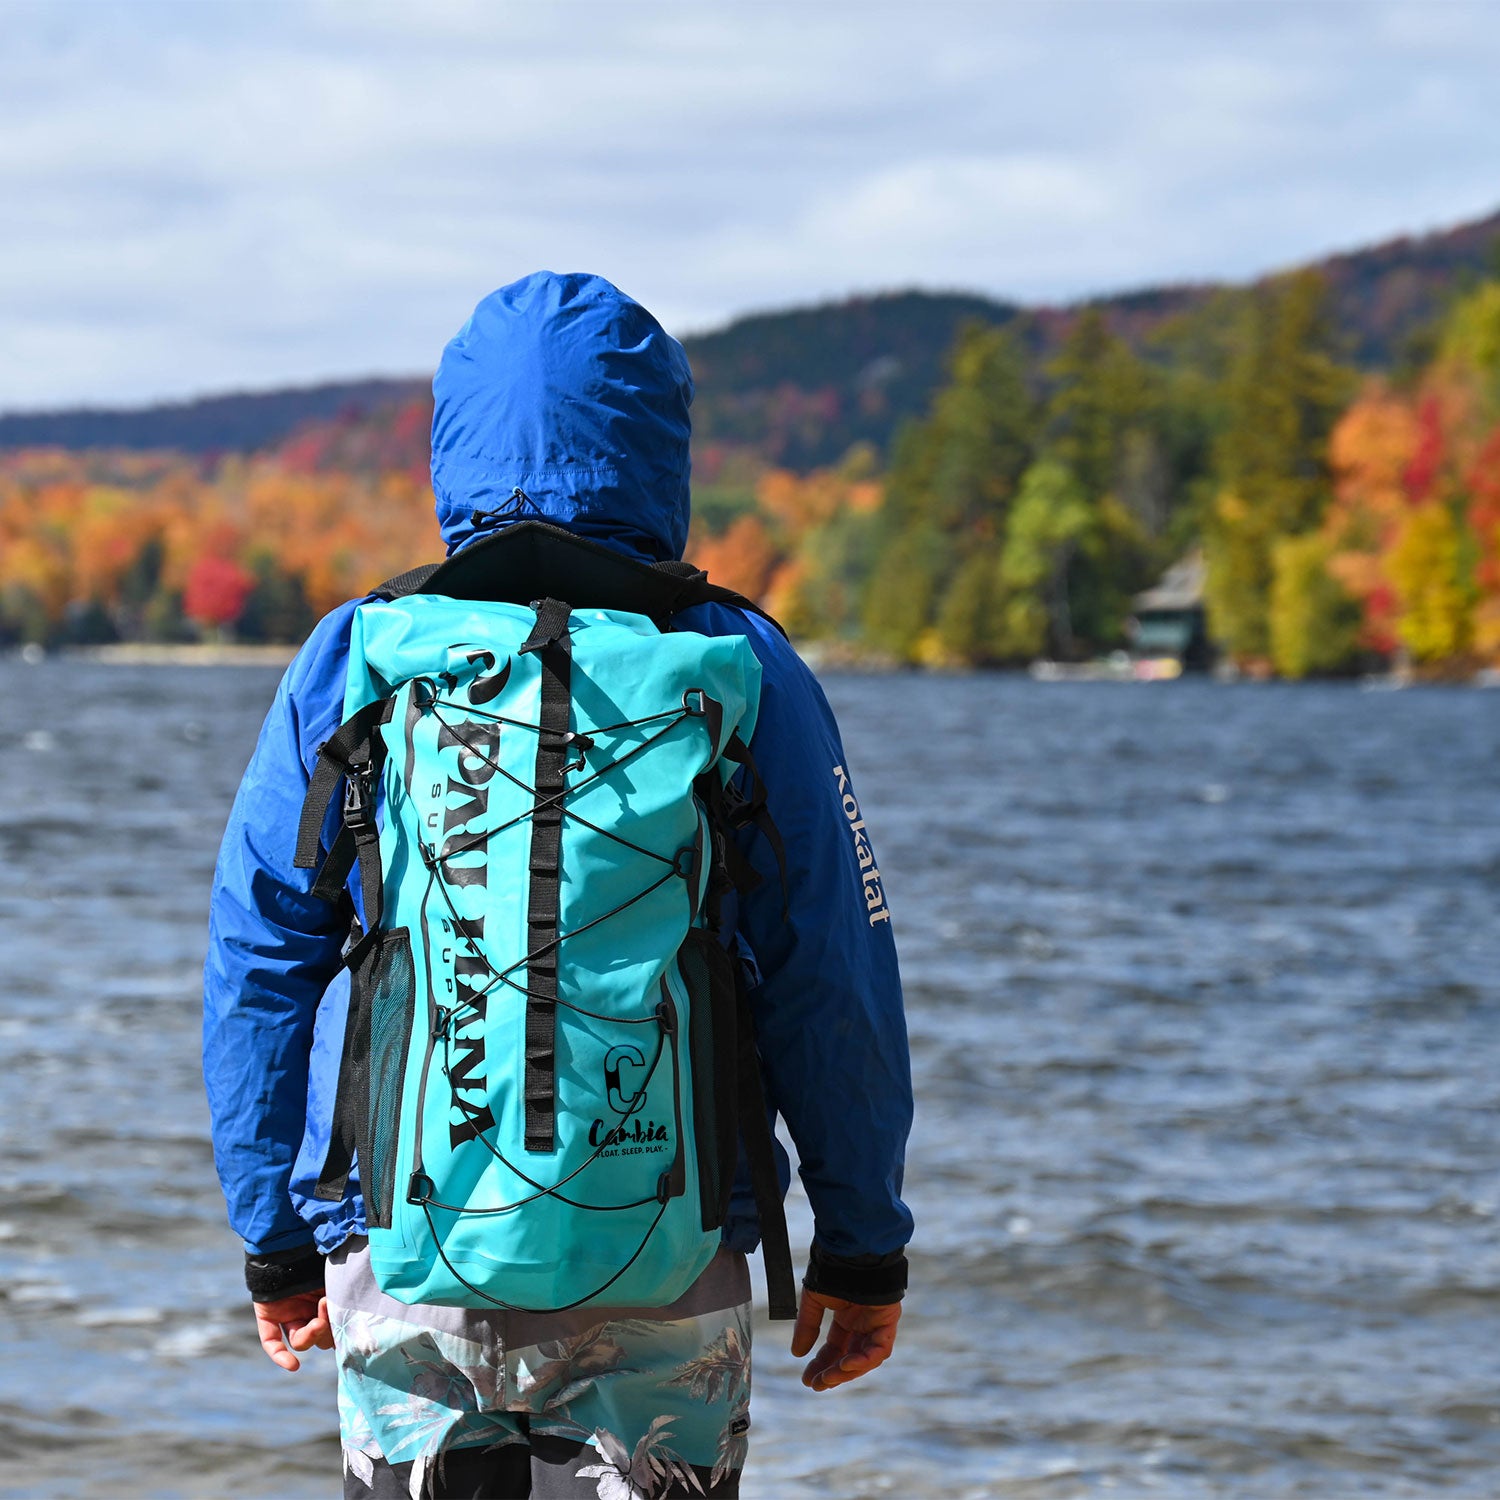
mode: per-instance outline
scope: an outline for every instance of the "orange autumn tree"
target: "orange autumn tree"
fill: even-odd
[[[1396,604],[1395,631],[1413,660],[1424,665],[1449,662],[1465,653],[1471,636],[1471,611],[1465,572],[1463,510],[1454,463],[1455,402],[1444,402],[1436,390],[1426,392],[1417,410],[1417,443],[1402,480],[1408,504],[1391,539],[1386,556],[1386,572]]]
[[[61,482],[49,475],[37,481],[13,468],[0,479],[0,600],[8,614],[26,622],[28,633],[37,638],[60,623],[75,594],[74,564],[70,533],[83,491],[79,482]]]
[[[784,558],[761,516],[751,513],[736,517],[720,536],[700,536],[690,545],[691,559],[695,566],[706,570],[713,581],[759,602],[765,599],[773,577]]]
[[[1397,601],[1388,575],[1388,555],[1409,506],[1405,482],[1418,445],[1418,422],[1410,403],[1392,393],[1383,381],[1372,382],[1335,426],[1330,439],[1330,462],[1334,477],[1334,494],[1322,531],[1330,550],[1329,573],[1362,608],[1361,644],[1381,654],[1393,653],[1399,644],[1396,628]]]
[[[1461,419],[1462,406],[1429,384],[1417,397],[1402,399],[1376,384],[1341,419],[1329,447],[1336,478],[1334,499],[1322,532],[1330,548],[1329,571],[1363,608],[1363,644],[1386,654],[1402,651],[1414,662],[1428,667],[1452,661],[1466,652],[1471,634],[1471,604],[1466,576],[1462,482],[1454,461],[1453,423]]]
[[[288,473],[273,462],[256,462],[234,478],[234,490],[246,520],[245,560],[261,573],[271,566],[298,583],[314,616],[421,562],[438,560],[444,552],[433,513],[431,491],[401,471],[369,475],[332,472]]]
[[[850,634],[856,626],[860,591],[870,560],[868,538],[883,495],[872,450],[856,447],[839,466],[800,475],[784,469],[764,470],[754,479],[751,504],[716,532],[698,518],[694,521],[685,555],[714,579],[762,603],[794,636],[811,639]]]

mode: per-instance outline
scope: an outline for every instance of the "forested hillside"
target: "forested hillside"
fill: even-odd
[[[697,378],[696,429],[710,462],[720,462],[725,447],[801,471],[836,461],[855,443],[869,442],[884,454],[902,421],[919,414],[938,385],[958,328],[968,320],[1015,327],[1023,346],[1040,361],[1057,351],[1081,308],[1021,308],[979,296],[907,291],[740,318],[722,330],[685,338]],[[367,415],[418,396],[426,389],[425,377],[367,380],[261,393],[225,395],[140,409],[0,414],[0,450],[27,447],[171,449],[196,455],[270,449],[307,423],[343,414]],[[1334,256],[1317,263],[1330,289],[1329,313],[1342,356],[1365,370],[1386,368],[1423,352],[1415,346],[1454,293],[1495,269],[1493,249],[1500,227],[1500,214],[1449,230]],[[1203,285],[1146,289],[1098,299],[1110,327],[1138,351],[1148,348],[1165,324],[1212,301],[1224,289]]]
[[[883,452],[900,422],[918,414],[942,380],[946,361],[960,330],[968,323],[1011,325],[1022,316],[1019,309],[978,297],[911,292],[851,300],[822,307],[742,319],[721,332],[686,341],[698,388],[693,411],[695,443],[707,463],[716,463],[725,451],[745,451],[767,462],[801,471],[837,461],[856,443],[868,443]]]
[[[939,665],[1021,664],[1040,655],[1078,660],[1128,643],[1132,597],[1189,551],[1205,557],[1210,632],[1224,654],[1250,672],[1295,675],[1368,669],[1397,659],[1437,675],[1500,663],[1500,279],[1488,276],[1498,223],[1487,241],[1470,231],[1230,289],[1148,293],[1059,315],[1011,310],[975,299],[907,294],[747,321],[699,343],[692,557],[721,581],[765,601],[797,636],[857,658]],[[0,640],[298,639],[329,606],[438,551],[426,477],[430,400],[418,387],[373,390],[374,410],[348,405],[248,454],[31,447],[0,454]],[[1383,362],[1362,367],[1346,309],[1370,295],[1363,355]],[[805,348],[804,387],[776,383],[788,360]]]
[[[273,446],[307,423],[344,414],[369,414],[419,395],[427,383],[413,379],[372,379],[248,394],[230,394],[132,409],[80,409],[60,412],[0,414],[0,450],[35,447],[136,450],[170,449],[197,456],[229,452],[250,452]]]

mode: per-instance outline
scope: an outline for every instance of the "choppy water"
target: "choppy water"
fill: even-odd
[[[779,1331],[757,1344],[756,1433],[747,1496],[1500,1496],[1500,767],[1495,753],[1500,697],[1452,690],[1365,695],[1349,687],[1069,686],[996,679],[830,679],[895,909],[907,978],[920,1110],[909,1195],[920,1220],[908,1314],[895,1362],[859,1386],[817,1397],[796,1386]],[[288,1378],[256,1348],[212,1170],[197,1070],[197,993],[208,879],[218,833],[276,675],[262,670],[0,665],[0,1037],[6,1069],[0,1112],[0,1493],[54,1496],[337,1493],[338,1460],[327,1358]]]

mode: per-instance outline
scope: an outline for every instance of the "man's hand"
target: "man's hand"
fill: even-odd
[[[281,1368],[293,1373],[301,1367],[294,1350],[305,1352],[314,1347],[330,1350],[334,1345],[326,1297],[321,1291],[310,1291],[266,1303],[257,1302],[253,1304],[259,1340],[268,1357]]]
[[[820,1334],[825,1311],[832,1311],[832,1324],[826,1341],[804,1369],[802,1383],[812,1390],[824,1390],[856,1380],[885,1361],[893,1350],[902,1304],[867,1305],[857,1304],[803,1289],[790,1351],[799,1358],[811,1352]]]

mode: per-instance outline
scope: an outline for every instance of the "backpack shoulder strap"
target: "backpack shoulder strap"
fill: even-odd
[[[304,869],[318,868],[312,894],[336,902],[355,863],[359,866],[364,912],[364,936],[345,958],[352,968],[372,941],[381,924],[383,886],[378,850],[379,833],[374,814],[375,797],[386,747],[379,728],[390,720],[394,699],[384,698],[370,703],[347,719],[320,747],[299,820],[293,867]],[[329,809],[341,783],[345,790],[341,828],[332,848],[324,856],[320,836]]]
[[[372,592],[375,598],[391,600],[420,592],[459,598],[526,604],[544,597],[567,599],[574,608],[611,608],[645,615],[665,627],[676,613],[700,603],[721,603],[761,616],[785,634],[778,622],[752,601],[730,589],[711,583],[704,572],[685,562],[643,563],[604,545],[545,522],[526,519],[473,542],[441,563],[424,565],[388,580]]]
[[[717,603],[727,605],[757,615],[771,623],[784,638],[787,634],[778,621],[760,606],[745,596],[724,586],[713,584],[704,571],[685,561],[669,561],[649,565],[655,571],[681,581],[681,587],[672,607],[673,613],[703,603]]]
[[[434,563],[419,566],[385,581],[372,590],[371,594],[376,598],[387,601],[424,591],[427,582],[443,564]]]

